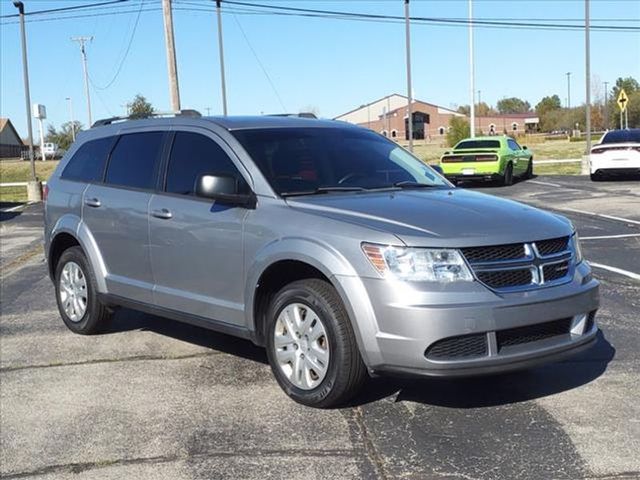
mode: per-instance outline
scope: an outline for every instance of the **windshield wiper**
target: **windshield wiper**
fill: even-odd
[[[296,196],[313,195],[326,193],[339,192],[353,192],[366,191],[365,187],[351,186],[321,186],[313,190],[303,191],[282,192],[280,195],[283,197]]]
[[[399,188],[435,188],[440,187],[443,185],[427,184],[414,181],[404,180],[406,181],[402,181],[394,182],[392,186]]]

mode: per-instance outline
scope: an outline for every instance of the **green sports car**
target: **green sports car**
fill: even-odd
[[[513,138],[506,136],[485,136],[465,139],[456,144],[453,150],[445,152],[440,161],[440,165],[445,176],[454,183],[465,180],[497,180],[506,185],[511,185],[515,176],[530,178],[533,174],[533,154],[524,146],[520,146]]]

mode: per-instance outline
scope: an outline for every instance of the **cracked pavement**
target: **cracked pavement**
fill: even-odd
[[[550,479],[640,479],[640,326],[640,282],[604,269],[593,270],[602,283],[602,306],[597,319],[602,332],[595,348],[565,361],[521,372],[483,378],[414,380],[374,379],[350,407],[325,411],[309,409],[289,400],[274,381],[263,350],[243,340],[129,310],[119,310],[107,333],[86,337],[71,334],[60,321],[40,247],[41,206],[32,204],[16,215],[4,215],[0,225],[2,282],[0,332],[0,478],[61,479],[314,479],[337,478],[509,480]],[[568,214],[583,237],[640,234],[640,183],[631,181],[592,183],[582,177],[541,177],[506,188],[473,186],[477,189]],[[586,258],[601,264],[640,274],[640,235],[617,238],[585,240],[583,244]],[[599,217],[595,213],[624,218],[632,222]]]

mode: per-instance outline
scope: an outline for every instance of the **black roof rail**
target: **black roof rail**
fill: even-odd
[[[286,117],[297,117],[304,118],[317,119],[318,117],[312,112],[301,112],[299,113],[288,113],[274,114],[270,114],[267,116]]]
[[[197,110],[189,109],[184,109],[176,112],[175,111],[165,112],[154,112],[147,117],[141,118],[133,118],[129,116],[116,116],[103,119],[99,119],[92,124],[91,128],[100,126],[109,125],[116,122],[149,118],[161,117],[176,116],[183,116],[195,118],[200,118],[202,115]]]

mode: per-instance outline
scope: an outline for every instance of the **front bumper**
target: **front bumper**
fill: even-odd
[[[577,266],[573,280],[563,285],[509,294],[497,294],[476,282],[425,287],[402,282],[395,285],[390,280],[376,279],[363,279],[373,318],[371,328],[361,328],[365,318],[355,320],[361,348],[366,363],[371,371],[406,373],[417,375],[453,377],[497,373],[553,361],[587,348],[594,343],[598,329],[595,322],[595,313],[599,305],[599,283],[591,278],[590,266],[583,262]],[[459,349],[454,343],[449,355],[433,357],[430,353],[435,345],[458,338],[463,340]],[[466,339],[474,339],[475,347],[470,349],[465,346]],[[354,316],[363,316],[367,308],[360,306]],[[485,349],[478,348],[478,341],[484,341]]]

